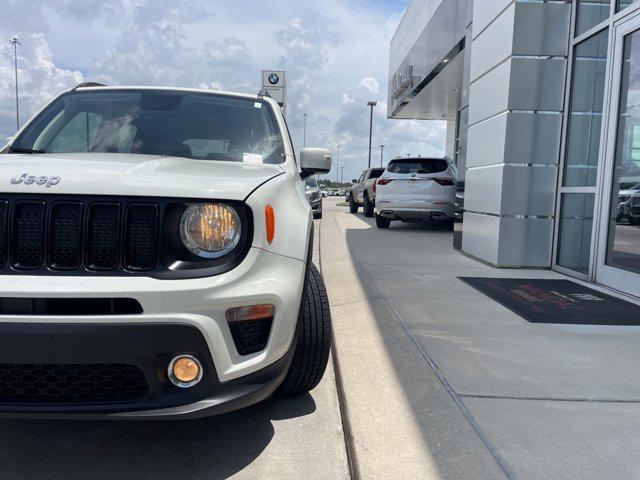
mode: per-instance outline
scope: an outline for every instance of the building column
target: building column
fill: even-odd
[[[551,263],[555,200],[558,171],[571,10],[571,2],[524,2],[504,0],[474,0],[473,13],[469,99],[469,122],[467,154],[463,251],[496,266],[509,267],[549,267]]]

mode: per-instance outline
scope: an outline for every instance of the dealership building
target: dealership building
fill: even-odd
[[[466,254],[499,267],[536,267],[551,268],[640,298],[640,1],[630,0],[517,1],[511,0],[412,0],[391,42],[388,102],[388,118],[443,120],[447,122],[446,154],[457,166],[459,187],[464,189],[464,219],[455,239]]]

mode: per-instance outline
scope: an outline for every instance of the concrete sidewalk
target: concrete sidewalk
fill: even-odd
[[[361,478],[493,479],[498,478],[541,479],[640,478],[640,458],[635,453],[640,445],[640,328],[530,324],[456,278],[460,276],[539,278],[565,278],[553,272],[542,270],[497,270],[468,258],[452,250],[450,233],[434,224],[393,224],[391,230],[377,230],[372,221],[326,202],[321,231],[321,264],[330,299],[334,322],[335,346],[349,428],[352,459]]]

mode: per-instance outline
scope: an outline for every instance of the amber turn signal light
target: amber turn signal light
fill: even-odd
[[[259,305],[235,308],[227,310],[226,315],[227,321],[230,323],[255,320],[259,320],[274,317],[275,309],[274,305],[268,304]]]
[[[275,220],[274,209],[270,204],[265,207],[265,211],[266,233],[267,241],[270,245],[272,243],[275,235]]]

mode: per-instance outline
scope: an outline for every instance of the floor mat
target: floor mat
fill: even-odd
[[[531,323],[577,324],[592,325],[640,325],[640,306],[600,292],[568,280],[484,278],[472,277],[457,277]]]

